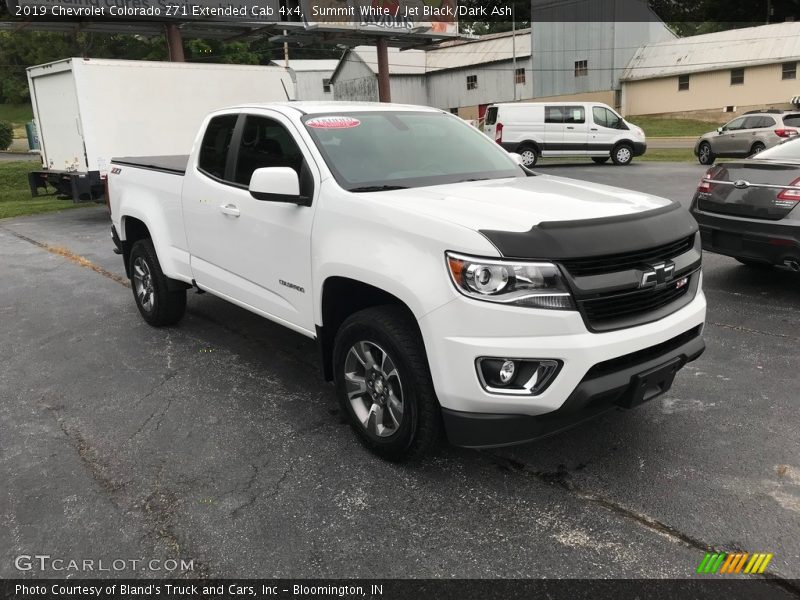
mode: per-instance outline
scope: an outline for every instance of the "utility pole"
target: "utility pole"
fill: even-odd
[[[388,43],[386,37],[381,36],[377,38],[376,43],[377,49],[378,71],[378,89],[380,102],[391,102],[391,97],[389,71],[388,56]]]
[[[512,12],[512,71],[513,93],[513,100],[517,101],[517,80],[516,82],[517,74],[516,45],[515,13],[513,2],[511,6]]]
[[[169,23],[165,25],[165,31],[169,57],[170,62],[185,62],[185,55],[183,45],[182,35],[177,25],[173,23]]]

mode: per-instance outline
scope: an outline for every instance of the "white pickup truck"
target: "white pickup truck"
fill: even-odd
[[[491,447],[527,442],[562,429],[613,407],[631,408],[668,390],[679,368],[702,354],[706,303],[701,288],[701,251],[696,222],[678,203],[646,194],[529,172],[493,141],[456,117],[432,108],[368,103],[287,103],[230,107],[207,116],[189,156],[114,158],[109,178],[113,238],[132,283],[135,300],[142,317],[153,326],[173,325],[183,317],[189,287],[208,292],[317,340],[325,378],[333,381],[343,411],[366,446],[389,460],[416,460],[430,451],[443,431],[453,445]]]

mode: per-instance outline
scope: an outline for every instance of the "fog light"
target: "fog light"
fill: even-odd
[[[501,383],[505,385],[511,382],[514,376],[515,369],[515,365],[513,361],[507,360],[502,365],[499,372],[499,376]]]
[[[476,360],[477,372],[482,388],[490,393],[520,395],[536,395],[541,393],[551,384],[562,365],[562,361],[551,359],[515,359],[483,357]]]

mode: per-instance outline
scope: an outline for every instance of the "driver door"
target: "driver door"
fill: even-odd
[[[738,147],[741,137],[741,130],[743,129],[746,117],[738,117],[722,127],[723,131],[713,138],[713,149],[716,154],[735,154],[740,151]]]
[[[311,277],[310,238],[315,208],[314,195],[320,181],[316,166],[302,140],[293,134],[294,124],[278,113],[239,115],[223,159],[209,160],[220,152],[219,135],[213,132],[213,119],[205,135],[216,135],[207,145],[204,140],[194,172],[184,185],[184,217],[193,273],[198,286],[309,335],[314,331]],[[312,206],[256,199],[248,191],[251,174],[260,167],[291,167],[297,172],[301,182],[301,193],[312,198]],[[225,163],[224,170],[211,173],[207,167]]]

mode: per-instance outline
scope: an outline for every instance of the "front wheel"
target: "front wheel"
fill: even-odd
[[[333,356],[336,391],[342,410],[348,417],[351,427],[364,445],[382,458],[397,462],[419,460],[432,451],[441,434],[441,410],[435,395],[425,352],[416,322],[403,308],[394,306],[382,306],[363,310],[351,316],[343,323],[336,336]]]
[[[633,151],[632,147],[626,144],[620,144],[613,149],[611,155],[612,160],[615,165],[622,166],[629,165],[633,158]]]
[[[705,166],[713,164],[716,158],[712,150],[711,145],[707,142],[703,142],[699,145],[698,152],[698,160],[700,164]]]
[[[521,147],[518,151],[522,159],[522,165],[527,168],[531,168],[537,163],[538,159],[538,153],[535,147],[527,145]]]
[[[173,325],[180,321],[185,312],[186,302],[186,290],[181,288],[172,289],[171,280],[164,275],[151,240],[145,239],[135,242],[131,250],[129,268],[131,286],[136,304],[142,316],[147,323],[156,327]]]

